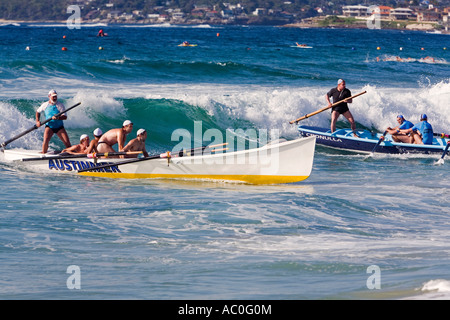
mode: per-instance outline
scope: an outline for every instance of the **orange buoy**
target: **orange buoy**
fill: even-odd
[[[67,48],[66,47],[62,47],[62,51],[67,51]]]

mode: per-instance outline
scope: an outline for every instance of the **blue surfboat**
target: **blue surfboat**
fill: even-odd
[[[354,137],[352,129],[339,129],[332,133],[330,129],[311,126],[298,126],[299,133],[304,137],[315,136],[317,144],[333,148],[361,153],[371,153],[382,136],[382,133],[377,133],[367,130],[356,130],[358,137]],[[386,134],[385,138],[377,147],[375,153],[398,154],[442,154],[449,140],[441,137],[434,137],[432,145],[424,145],[394,142],[390,134]]]

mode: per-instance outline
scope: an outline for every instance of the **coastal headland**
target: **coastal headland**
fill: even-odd
[[[112,25],[116,24],[139,25],[143,25],[147,24],[152,25],[164,24],[179,25],[203,25],[201,24],[216,25],[271,25],[279,27],[294,28],[332,28],[355,29],[363,29],[368,28],[368,20],[349,17],[335,16],[317,17],[304,19],[300,22],[282,23],[287,21],[260,20],[254,19],[250,21],[243,20],[232,23],[221,21],[209,21],[198,19],[187,20],[180,22],[173,21],[167,22],[142,21],[119,21],[115,20],[81,19],[81,25]],[[450,34],[450,31],[445,29],[440,25],[434,22],[419,22],[411,20],[381,20],[378,29],[406,30],[430,32],[434,32],[446,34]],[[44,23],[48,24],[52,23],[65,24],[68,20],[12,20],[0,19],[0,25],[10,25],[40,23]]]

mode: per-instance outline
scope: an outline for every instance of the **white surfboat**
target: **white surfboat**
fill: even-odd
[[[164,154],[155,159],[133,159],[131,163],[121,164],[131,159],[108,158],[90,159],[86,157],[66,158],[56,155],[41,155],[36,151],[14,150],[4,150],[4,160],[18,162],[42,172],[71,173],[87,176],[113,178],[142,179],[156,178],[163,179],[190,179],[236,181],[254,184],[273,184],[299,182],[308,178],[312,170],[316,137],[307,137],[263,146],[263,147],[240,151],[205,155],[163,158]],[[108,164],[112,165],[104,168],[96,168]],[[78,172],[89,168],[93,169],[89,171]]]

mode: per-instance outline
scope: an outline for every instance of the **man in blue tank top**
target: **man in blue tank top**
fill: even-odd
[[[405,130],[401,130],[399,131],[405,133],[409,133],[411,134],[410,143],[431,145],[433,141],[433,131],[432,127],[427,121],[427,116],[426,114],[422,114],[420,120],[421,122],[416,124],[411,128]]]
[[[397,142],[410,143],[410,138],[409,134],[405,134],[400,132],[400,130],[408,129],[413,127],[414,125],[413,123],[407,120],[402,116],[404,115],[398,115],[397,117],[397,121],[399,125],[393,128],[389,127],[385,130],[391,135],[394,142]]]
[[[66,148],[72,147],[67,133],[65,129],[62,121],[67,119],[66,113],[58,117],[54,117],[59,113],[65,111],[65,108],[63,104],[57,101],[57,94],[55,90],[52,90],[48,93],[49,101],[44,103],[37,109],[36,114],[36,126],[39,127],[41,126],[40,118],[40,114],[43,112],[46,120],[52,118],[52,120],[46,123],[45,127],[44,136],[41,153],[46,153],[48,149],[49,142],[53,134],[58,134],[57,135],[61,140],[64,144]]]

